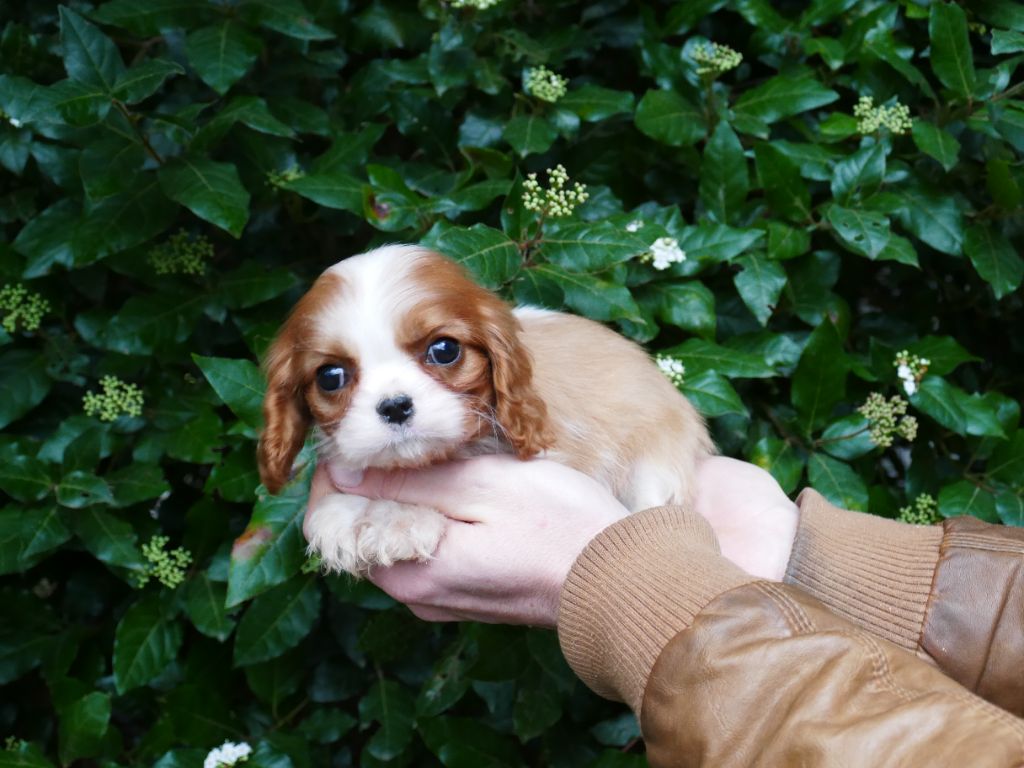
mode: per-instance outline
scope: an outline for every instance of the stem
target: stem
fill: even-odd
[[[826,444],[847,440],[859,436],[870,429],[870,425],[867,425],[856,431],[840,436],[825,438],[819,438],[814,441],[814,447],[819,447]]]
[[[113,103],[133,127],[144,148],[151,157],[160,165],[164,165],[164,160],[150,143],[148,137],[139,125],[139,116],[130,111],[126,105],[118,99],[114,99]]]

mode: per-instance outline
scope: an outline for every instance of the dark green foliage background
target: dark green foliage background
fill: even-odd
[[[199,766],[208,750],[227,739],[251,742],[253,766],[440,765],[638,766],[644,763],[630,717],[573,681],[551,633],[472,625],[439,627],[421,623],[369,586],[307,572],[299,524],[309,470],[279,499],[261,494],[253,458],[262,384],[255,361],[298,294],[329,263],[385,241],[424,241],[458,258],[486,284],[517,300],[561,307],[610,323],[655,350],[669,350],[687,365],[685,390],[709,417],[721,450],[769,467],[789,493],[810,482],[839,503],[889,516],[924,492],[937,496],[941,513],[1023,524],[1024,431],[1019,429],[1024,351],[1021,292],[1024,8],[1016,2],[694,0],[690,2],[501,2],[483,13],[426,0],[113,0],[96,4],[9,0],[0,9],[0,111],[0,204],[0,283],[23,283],[52,304],[40,330],[0,335],[0,737],[14,736],[0,766],[119,765]],[[883,450],[852,434],[864,426],[854,410],[870,392],[900,393],[892,359],[903,347],[933,360],[910,411],[921,421],[917,441]],[[522,176],[560,163],[588,186],[592,199],[571,218],[537,224],[519,205]],[[108,373],[138,385],[146,398],[142,416],[106,423],[82,414],[82,396]],[[192,552],[193,563],[181,587],[134,586],[145,543],[158,533]],[[211,240],[215,253],[201,277],[156,274],[147,255],[179,231]],[[912,134],[861,136],[851,115],[859,96],[908,104],[916,123]],[[697,74],[692,47],[709,39],[740,50],[744,63],[713,82]],[[522,93],[523,71],[541,63],[570,78],[569,93],[553,106]],[[663,272],[637,259],[657,236],[675,237],[689,258]]]

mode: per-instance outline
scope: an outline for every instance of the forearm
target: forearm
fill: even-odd
[[[944,672],[979,695],[1018,715],[1024,713],[1024,595],[1024,530],[988,525],[967,517],[948,520],[941,526],[914,526],[836,508],[810,489],[799,497],[800,522],[785,579],[853,623],[912,652],[933,659]]]
[[[968,693],[932,666],[854,626],[790,586],[754,581],[719,555],[712,535],[688,512],[675,508],[647,511],[616,524],[598,536],[576,561],[563,592],[559,631],[566,657],[583,680],[602,695],[626,701],[639,713],[651,764],[668,765],[837,764],[836,755],[847,754],[846,765],[943,763],[989,766],[1018,765],[1023,756],[1024,724]]]

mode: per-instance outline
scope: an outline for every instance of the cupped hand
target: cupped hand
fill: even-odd
[[[548,460],[521,461],[509,456],[484,456],[416,470],[370,471],[360,478],[331,471],[328,464],[317,467],[308,503],[311,510],[325,494],[343,492],[436,508],[450,520],[434,558],[425,562],[404,562],[371,571],[369,579],[426,621],[470,620],[552,627],[557,621],[560,590],[576,557],[596,534],[629,513],[604,487],[584,474]],[[769,473],[749,463],[718,456],[705,459],[698,467],[694,506],[712,525],[724,556],[754,576],[776,581],[782,580],[793,543],[798,517],[797,509]]]
[[[342,492],[436,508],[450,520],[434,558],[425,562],[400,562],[390,567],[373,569],[368,578],[423,619],[438,621],[467,620],[552,627],[556,624],[561,588],[576,557],[597,533],[629,513],[602,485],[583,474],[549,460],[520,461],[510,456],[483,456],[415,470],[368,470],[361,480],[337,473],[332,478],[327,465],[317,467],[308,505],[311,510],[326,493]]]

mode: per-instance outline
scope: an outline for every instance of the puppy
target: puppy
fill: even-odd
[[[697,459],[714,451],[702,418],[637,345],[597,323],[571,315],[529,307],[514,308],[475,283],[451,260],[421,247],[393,245],[343,260],[325,271],[295,307],[266,355],[265,427],[257,451],[262,484],[273,494],[285,483],[310,426],[317,426],[319,457],[347,469],[418,467],[456,458],[489,453],[511,453],[522,459],[540,455],[578,469],[602,483],[631,511],[689,500]],[[319,554],[325,569],[356,574],[401,560],[430,558],[444,531],[445,519],[437,510],[335,493],[307,515],[304,531],[311,552]]]

